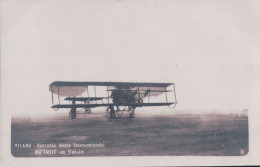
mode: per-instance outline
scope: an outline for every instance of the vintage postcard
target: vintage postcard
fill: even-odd
[[[207,0],[203,1],[153,0],[149,1],[121,0],[82,0],[78,1],[64,0],[12,0],[10,1],[1,1],[1,136],[1,152],[0,163],[4,166],[18,166],[24,164],[43,166],[84,166],[147,166],[238,165],[259,165],[260,142],[259,123],[259,108],[257,100],[259,96],[259,69],[260,3],[256,1],[229,0],[225,1]]]

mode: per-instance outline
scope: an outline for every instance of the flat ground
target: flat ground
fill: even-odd
[[[200,155],[211,156],[236,156],[245,155],[248,151],[248,120],[247,116],[237,117],[237,114],[176,114],[164,116],[154,115],[136,115],[135,120],[131,121],[126,119],[113,122],[107,121],[104,113],[93,114],[87,115],[79,115],[77,119],[72,121],[68,119],[67,115],[58,117],[45,119],[15,118],[12,119],[12,154],[17,157],[60,156],[147,156],[151,155],[166,156]],[[36,144],[55,144],[57,148],[39,148]],[[82,144],[86,146],[78,148],[73,147],[73,143]],[[25,146],[21,144],[31,144],[31,148],[19,148]],[[71,146],[65,147],[59,147],[60,144],[71,144]],[[47,153],[51,150],[57,150],[56,154]],[[36,153],[35,150],[44,150],[47,152]],[[64,151],[65,154],[60,154],[60,151]],[[71,154],[71,150],[76,152]],[[100,143],[104,145],[101,148]]]

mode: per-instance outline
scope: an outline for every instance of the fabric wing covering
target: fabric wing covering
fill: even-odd
[[[147,97],[148,93],[147,95],[146,93],[149,92],[149,96],[158,96],[166,92],[164,91],[166,90],[165,87],[133,87],[129,89],[134,90],[136,90],[140,92],[141,93],[140,96],[141,98],[145,97],[145,94],[146,94]],[[113,86],[108,86],[108,90],[112,90],[116,88]],[[139,97],[138,93],[136,96]]]
[[[166,92],[163,91],[165,91],[165,87],[139,87],[140,92],[141,91],[145,91],[145,92],[150,90],[150,91],[149,95],[152,96],[157,96]],[[154,91],[156,92],[153,92]]]
[[[86,90],[86,86],[50,86],[49,89],[51,92],[57,95],[64,96],[64,97],[71,96],[78,96],[85,92]]]
[[[144,95],[147,91],[149,92],[149,96],[157,96],[164,93],[165,89],[165,87],[134,87],[136,88],[132,88],[132,90],[139,90],[142,94],[141,96],[142,98],[146,96]]]

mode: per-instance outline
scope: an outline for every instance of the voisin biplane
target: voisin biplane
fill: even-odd
[[[106,117],[111,121],[121,118],[124,114],[124,118],[128,118],[131,120],[135,118],[135,110],[137,107],[160,106],[173,106],[174,108],[177,103],[175,88],[175,83],[153,83],[119,82],[75,82],[59,81],[55,81],[49,85],[49,89],[52,93],[52,108],[55,110],[62,108],[70,109],[69,115],[70,119],[76,119],[76,114],[83,110],[86,113],[91,113],[92,108],[102,107],[106,107]],[[164,96],[161,94],[166,94],[163,102],[150,102],[150,98],[159,96],[160,95]],[[102,87],[104,91],[105,96],[97,96],[97,87]],[[58,104],[54,104],[54,94],[58,96]],[[68,104],[61,104],[60,97],[65,97],[62,101],[68,101]],[[170,102],[168,97],[170,93],[173,95],[173,100]],[[90,89],[92,89],[93,95],[90,95]],[[85,96],[83,97],[83,93]]]

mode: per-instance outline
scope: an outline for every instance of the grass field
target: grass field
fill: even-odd
[[[199,155],[206,156],[238,156],[245,155],[248,151],[248,120],[247,116],[239,117],[235,114],[174,114],[161,116],[159,115],[147,115],[137,114],[135,120],[132,121],[123,119],[118,121],[112,122],[107,121],[104,113],[96,113],[88,115],[78,115],[77,119],[72,121],[66,116],[62,115],[58,117],[50,118],[33,119],[27,118],[12,118],[12,153],[15,157],[70,156],[152,156],[150,155],[167,156]],[[38,147],[42,144],[55,144],[56,148],[42,147]],[[79,144],[85,144],[84,147],[73,147],[74,143]],[[32,144],[29,148],[24,148],[24,144]],[[52,150],[56,150],[56,154],[51,154]],[[61,143],[64,147],[59,147]],[[44,150],[39,154],[39,150]]]

